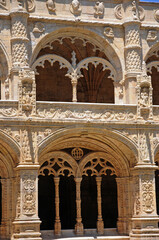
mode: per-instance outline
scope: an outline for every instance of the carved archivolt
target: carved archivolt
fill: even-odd
[[[72,65],[65,59],[64,58],[54,54],[47,54],[49,55],[45,55],[39,58],[33,63],[32,68],[35,72],[37,74],[39,73],[36,70],[36,68],[37,66],[45,68],[44,67],[45,61],[51,62],[50,63],[52,67],[55,62],[59,62],[60,66],[60,70],[62,68],[66,68],[70,71],[69,72],[73,71]]]
[[[159,73],[159,61],[153,61],[147,64],[147,73],[148,71],[151,75],[152,73],[152,68],[155,67]]]
[[[111,72],[109,77],[113,79],[114,81],[117,80],[116,73],[115,69],[114,68],[107,60],[97,57],[91,57],[87,58],[81,61],[77,66],[77,73],[80,73],[80,69],[83,69],[81,68],[88,70],[88,64],[91,63],[92,63],[96,68],[98,64],[102,64],[103,66],[103,71],[108,70],[112,71]]]

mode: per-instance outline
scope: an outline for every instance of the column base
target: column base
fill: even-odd
[[[13,230],[12,239],[15,240],[15,239],[22,240],[26,239],[33,240],[42,240],[40,230],[40,225],[41,221],[39,220],[26,221],[24,220],[15,220],[13,223]]]
[[[98,220],[97,223],[97,230],[98,234],[104,234],[104,224],[103,220]]]
[[[62,222],[59,221],[55,222],[54,227],[54,234],[57,235],[61,235],[61,223]]]
[[[159,229],[143,229],[139,230],[138,231],[136,230],[134,231],[133,229],[132,232],[130,235],[130,240],[155,240],[159,239]]]
[[[154,216],[155,217],[149,218],[144,217],[140,218],[133,218],[132,230],[130,234],[130,240],[155,240],[159,239],[159,231],[158,224],[159,218]]]
[[[82,235],[83,233],[83,225],[80,221],[79,223],[76,223],[75,228],[75,233],[78,234]]]

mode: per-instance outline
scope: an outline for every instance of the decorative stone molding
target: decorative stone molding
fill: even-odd
[[[101,121],[122,121],[124,120],[131,121],[136,119],[136,115],[133,112],[129,111],[118,111],[109,110],[105,111],[102,113],[95,113],[95,112],[90,110],[78,111],[65,110],[60,108],[56,109],[51,109],[48,111],[44,110],[39,108],[38,110],[37,108],[37,117],[41,118],[45,118],[57,120],[63,119],[68,120],[74,119],[75,120],[96,121],[100,120]]]

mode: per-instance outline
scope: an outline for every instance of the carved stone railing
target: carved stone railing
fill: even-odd
[[[84,103],[62,102],[37,102],[37,111],[35,115],[31,116],[19,115],[18,105],[18,101],[13,101],[0,101],[0,118],[7,118],[9,119],[20,118],[21,120],[30,117],[36,120],[41,119],[45,119],[48,121],[63,121],[63,120],[67,122],[71,121],[92,122],[130,122],[132,123],[137,121],[137,105],[128,105],[130,104],[124,105],[107,104],[93,103]],[[159,106],[154,104],[153,109],[153,117],[152,121],[157,122],[159,121]],[[147,121],[149,119],[142,119]],[[143,121],[141,119],[138,121]]]
[[[14,118],[18,116],[18,101],[0,101],[0,118]]]
[[[79,103],[51,102],[37,102],[37,113],[36,117],[38,118],[49,119],[60,121],[68,121],[97,122],[114,121],[112,122],[127,121],[133,122],[132,121],[136,120],[137,116],[137,106],[133,105],[125,105],[105,104],[83,103]]]

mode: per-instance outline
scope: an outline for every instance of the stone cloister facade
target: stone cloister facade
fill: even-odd
[[[159,4],[140,2],[136,0],[105,0],[101,1],[85,0],[48,0],[44,1],[34,0],[1,0],[0,5],[0,71],[1,89],[0,112],[0,239],[39,240],[45,239],[45,232],[52,229],[52,235],[49,239],[60,238],[66,229],[73,231],[74,237],[85,237],[88,229],[94,229],[95,235],[105,239],[106,229],[116,228],[116,239],[139,240],[159,240],[159,234],[159,133]]]

